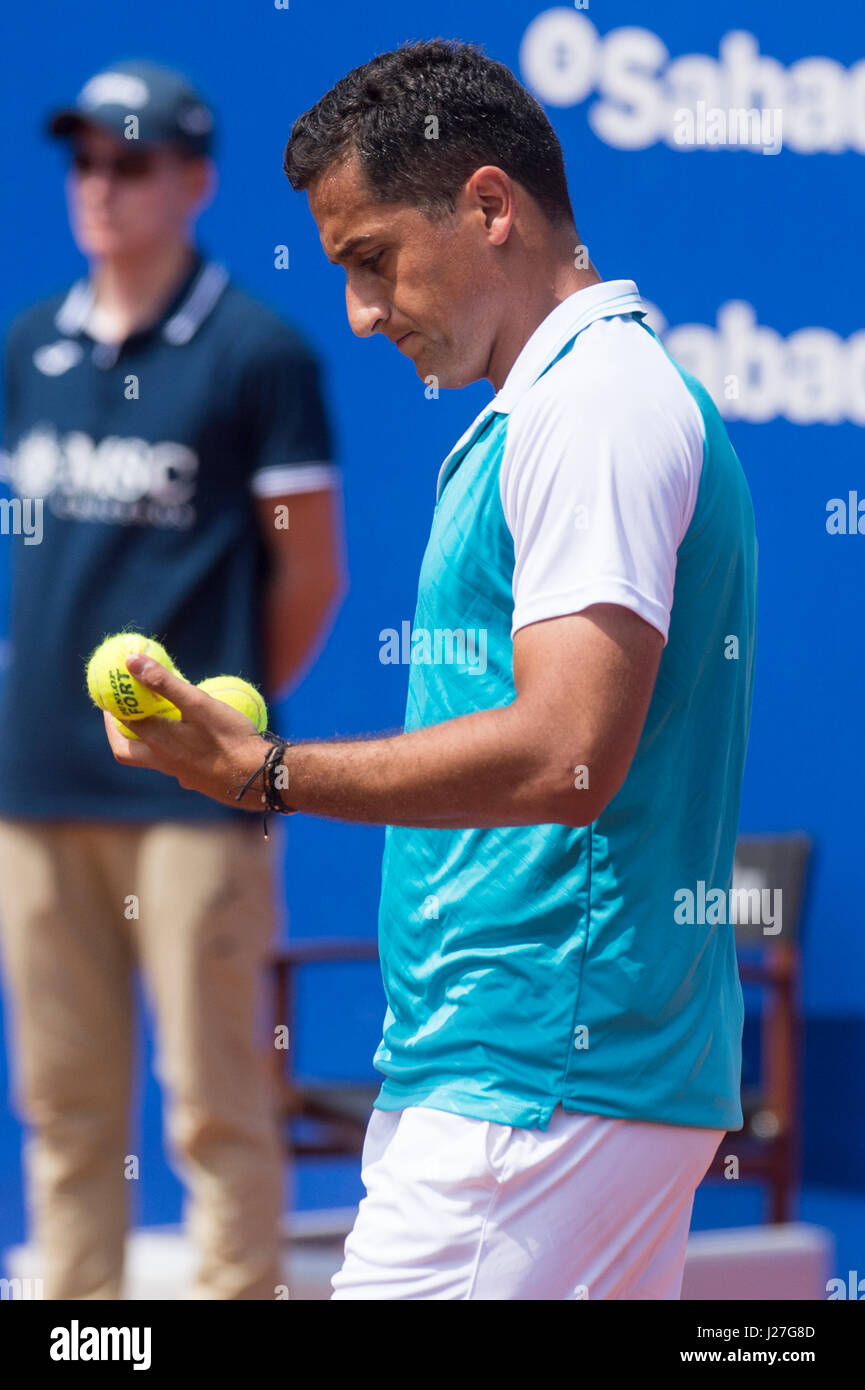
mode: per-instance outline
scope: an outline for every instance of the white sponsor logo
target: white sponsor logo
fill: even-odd
[[[36,350],[33,355],[33,360],[38,369],[46,376],[57,376],[61,375],[77,364],[83,358],[83,350],[80,344],[72,340],[64,339],[49,345],[44,346]]]
[[[865,329],[845,338],[824,327],[802,327],[786,337],[771,327],[758,324],[755,308],[745,301],[729,301],[718,307],[715,325],[688,323],[669,327],[656,307],[644,302],[647,321],[661,338],[672,357],[690,372],[707,388],[724,419],[762,423],[781,416],[797,424],[853,422],[865,426]]]
[[[520,68],[526,84],[544,104],[569,108],[598,93],[586,114],[591,129],[602,142],[621,149],[644,149],[660,141],[681,152],[695,146],[676,138],[677,120],[684,109],[697,115],[701,102],[705,111],[724,112],[725,120],[739,125],[743,117],[766,110],[782,113],[784,147],[801,154],[852,150],[865,154],[865,59],[848,68],[828,57],[805,57],[787,66],[775,58],[760,54],[757,36],[745,30],[731,31],[720,40],[718,59],[706,54],[688,54],[672,58],[660,36],[638,26],[621,27],[601,36],[587,15],[560,6],[542,12],[527,27],[519,53]],[[757,149],[755,142],[718,142],[707,148]]]

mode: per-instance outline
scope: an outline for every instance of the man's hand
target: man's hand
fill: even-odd
[[[150,658],[138,655],[127,657],[127,669],[143,685],[165,697],[181,711],[182,721],[155,716],[135,721],[134,728],[141,742],[128,740],[108,712],[104,713],[105,730],[116,761],[127,766],[148,768],[175,777],[183,788],[200,792],[218,802],[253,811],[262,811],[261,780],[257,779],[238,803],[235,796],[264,761],[269,745],[261,738],[245,716],[202,691]]]

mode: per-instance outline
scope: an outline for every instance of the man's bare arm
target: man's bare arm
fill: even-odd
[[[262,636],[269,687],[273,695],[281,695],[298,684],[327,635],[347,588],[342,512],[342,494],[338,488],[256,499],[258,523],[268,552],[270,570],[263,597]],[[276,520],[288,517],[289,526],[277,525]]]
[[[290,778],[285,798],[300,810],[340,819],[422,826],[493,826],[553,823],[584,826],[596,818],[622,785],[637,746],[651,697],[663,645],[661,634],[631,611],[615,605],[597,605],[581,613],[528,626],[516,634],[514,646],[515,699],[509,706],[468,715],[393,738],[351,743],[299,745],[288,750],[285,760]],[[588,785],[576,786],[580,767],[587,768]]]
[[[604,603],[575,614],[530,625],[516,633],[514,645],[515,700],[508,706],[456,718],[422,730],[366,740],[310,743],[289,747],[284,758],[289,777],[285,800],[306,813],[350,821],[436,827],[473,827],[557,823],[579,827],[595,820],[624,782],[641,734],[664,645],[659,632],[627,608]],[[234,711],[214,712],[206,697],[161,670],[146,681],[183,706],[183,723],[150,719],[138,725],[143,743],[131,744],[106,725],[118,761],[159,768],[187,786],[226,802],[226,777],[249,776],[261,758],[260,740],[237,737]],[[588,785],[574,785],[584,780],[577,768],[587,768]],[[258,809],[253,793],[241,804]]]

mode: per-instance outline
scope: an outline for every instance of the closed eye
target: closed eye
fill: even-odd
[[[361,261],[360,264],[362,268],[371,268],[375,266],[382,256],[383,252],[379,251],[372,256]]]

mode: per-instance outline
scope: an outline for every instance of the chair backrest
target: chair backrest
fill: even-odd
[[[737,944],[764,947],[774,942],[795,942],[799,939],[808,868],[813,848],[813,840],[802,832],[776,835],[744,835],[739,837],[736,848],[731,898],[731,919],[734,923]]]

